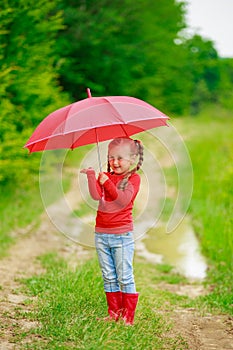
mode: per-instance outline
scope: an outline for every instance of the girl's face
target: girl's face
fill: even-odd
[[[109,148],[108,159],[110,166],[114,173],[119,175],[123,175],[129,171],[131,165],[134,163],[136,156],[131,154],[129,145],[125,144],[126,145],[116,146],[112,146]]]

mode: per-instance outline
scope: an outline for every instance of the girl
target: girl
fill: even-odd
[[[133,267],[134,244],[132,210],[135,198],[138,192],[140,184],[140,176],[135,172],[141,168],[143,157],[143,147],[141,141],[126,138],[117,138],[111,141],[108,147],[108,172],[101,172],[96,180],[94,168],[82,169],[81,172],[87,175],[89,191],[93,199],[99,201],[95,229],[95,241],[98,258],[103,277],[104,285],[108,307],[108,319],[117,321],[121,316],[126,325],[132,325],[134,321],[134,315],[138,300],[138,294],[135,287]],[[138,163],[132,170],[131,167],[135,162],[138,157]]]

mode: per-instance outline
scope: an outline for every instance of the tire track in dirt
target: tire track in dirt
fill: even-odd
[[[177,334],[177,330],[187,342],[189,347],[187,349],[196,350],[233,350],[233,318],[226,315],[215,315],[209,314],[205,315],[201,315],[199,311],[195,309],[189,308],[191,309],[176,309],[171,316],[173,321],[175,325],[175,330]]]

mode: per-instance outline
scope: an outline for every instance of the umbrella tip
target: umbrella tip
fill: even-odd
[[[90,88],[88,88],[86,89],[88,98],[91,98],[92,97],[91,94]]]

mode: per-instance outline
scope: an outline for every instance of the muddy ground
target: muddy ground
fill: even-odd
[[[1,287],[0,292],[0,322],[2,327],[0,345],[1,350],[19,349],[22,345],[18,345],[14,343],[18,333],[28,330],[37,326],[36,322],[31,322],[25,319],[18,319],[17,314],[18,311],[27,313],[32,306],[27,304],[28,296],[23,295],[20,291],[21,286],[19,279],[39,274],[44,272],[39,262],[36,258],[41,255],[51,251],[56,251],[67,260],[72,267],[88,259],[94,255],[94,250],[87,250],[69,240],[57,231],[44,215],[43,224],[37,229],[28,226],[28,230],[18,232],[20,238],[15,246],[13,246],[8,257],[4,258],[0,264]],[[209,315],[201,316],[196,309],[177,309],[172,314],[172,318],[175,326],[173,330],[174,334],[180,333],[183,338],[187,340],[190,350],[212,350],[233,349],[233,319],[224,315]],[[192,297],[196,297],[202,293],[203,289],[192,284],[184,286],[162,284],[158,287],[170,290],[170,291],[179,295],[188,295]],[[28,343],[34,338],[26,338],[23,342]]]
[[[17,313],[29,312],[33,304],[28,303],[28,296],[22,294],[21,289],[20,279],[43,273],[44,271],[39,262],[38,257],[43,254],[53,251],[57,252],[66,259],[72,268],[92,257],[95,253],[94,249],[87,250],[76,244],[57,231],[55,227],[50,221],[47,215],[44,213],[39,227],[30,226],[25,229],[14,232],[18,239],[16,244],[11,248],[8,256],[0,261],[0,324],[1,322],[0,347],[1,350],[22,349],[24,344],[30,343],[33,339],[33,335],[27,336],[21,344],[17,343],[17,335],[23,332],[36,327],[38,323],[17,317]],[[210,314],[203,316],[195,309],[185,309],[179,308],[174,311],[168,310],[169,314],[174,322],[174,327],[172,331],[175,335],[179,334],[186,340],[189,345],[188,349],[193,350],[228,350],[233,349],[233,320],[229,316],[218,314]],[[180,286],[162,283],[155,288],[167,289],[179,295],[187,295],[191,297],[195,297],[201,294],[204,290],[201,285],[198,286],[190,284]],[[58,210],[62,210],[59,206]]]

